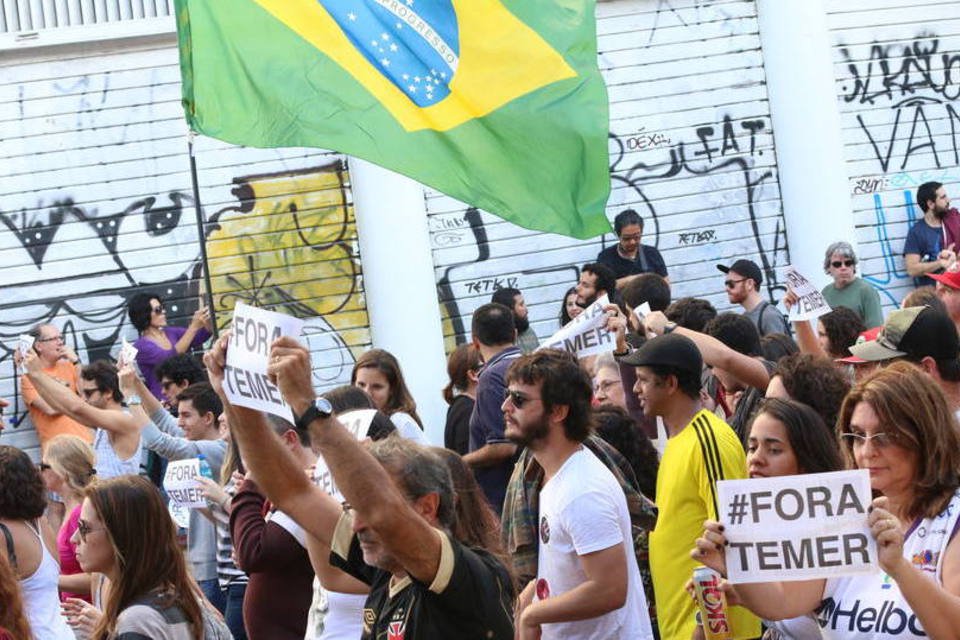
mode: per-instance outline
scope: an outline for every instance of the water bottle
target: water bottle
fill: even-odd
[[[198,454],[199,468],[199,472],[201,476],[214,480],[213,472],[203,453]]]

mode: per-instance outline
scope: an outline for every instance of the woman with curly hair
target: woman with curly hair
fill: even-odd
[[[111,584],[102,615],[92,635],[92,640],[132,640],[136,638],[150,638],[154,640],[201,640],[204,636],[205,617],[199,588],[189,575],[186,562],[177,542],[176,529],[157,489],[144,477],[127,475],[96,483],[86,491],[73,541],[78,544],[77,556],[84,571],[105,573]],[[226,632],[221,622],[219,633]]]
[[[77,436],[63,434],[54,437],[48,443],[40,467],[46,489],[63,496],[66,514],[57,536],[57,544],[60,561],[60,576],[59,585],[62,601],[72,597],[80,598],[89,602],[91,585],[90,576],[83,572],[76,558],[76,546],[70,541],[77,527],[84,490],[95,477],[95,456],[92,447]]]
[[[828,356],[834,359],[846,358],[852,356],[848,348],[856,343],[860,333],[866,330],[863,321],[856,312],[845,307],[836,307],[830,312],[818,318],[817,331],[820,346]]]
[[[416,404],[405,382],[399,363],[394,355],[384,349],[371,349],[360,356],[354,366],[351,377],[351,383],[367,393],[378,410],[389,416],[401,436],[422,444],[430,444],[423,432],[423,424],[416,411]]]
[[[43,516],[46,505],[44,484],[37,469],[24,451],[10,446],[0,445],[0,537],[0,553],[9,563],[19,581],[27,619],[35,637],[39,640],[73,640],[74,635],[60,611],[60,601],[58,593],[59,565],[56,559],[56,538]]]
[[[17,640],[21,638],[31,638],[32,634],[25,614],[17,577],[3,554],[0,554],[0,604],[0,640]]]

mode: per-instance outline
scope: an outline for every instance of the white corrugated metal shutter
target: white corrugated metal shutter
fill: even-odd
[[[743,256],[753,259],[764,268],[766,294],[779,300],[778,270],[788,262],[776,166],[754,1],[733,0],[705,3],[698,0],[634,0],[598,4],[600,65],[608,86],[611,105],[611,157],[613,192],[607,207],[610,219],[625,208],[634,208],[646,219],[644,243],[659,246],[670,273],[674,298],[693,296],[708,298],[719,308],[728,308],[721,275],[714,266]],[[581,241],[525,230],[431,191],[427,200],[437,279],[449,345],[469,337],[470,315],[500,286],[515,286],[523,291],[534,329],[543,341],[556,330],[563,293],[577,281],[579,266],[594,260],[601,248],[616,240],[612,233],[600,240]]]
[[[894,307],[915,285],[907,274],[902,257],[903,244],[909,228],[923,216],[914,199],[919,185],[928,181],[941,181],[954,198],[960,200],[957,185],[960,180],[960,15],[956,2],[939,0],[827,0],[828,21],[834,45],[834,65],[838,100],[843,124],[844,144],[860,252],[862,274],[879,290],[885,307]]]
[[[172,16],[174,11],[173,0],[0,0],[0,33],[12,33],[71,27],[97,25],[168,16]]]
[[[195,220],[175,43],[121,52],[95,52],[53,60],[22,60],[0,68],[0,250],[3,268],[0,284],[0,398],[16,399],[11,352],[17,335],[40,320],[58,324],[86,363],[115,351],[121,338],[136,337],[126,317],[126,299],[137,290],[155,291],[167,299],[171,324],[185,323],[197,305],[201,260]],[[310,319],[306,331],[314,357],[316,386],[323,388],[348,381],[354,355],[370,345],[348,176],[340,156],[302,149],[272,150],[244,149],[200,138],[197,152],[203,209],[210,222],[208,246],[217,312],[222,325],[237,299]],[[28,448],[34,443],[32,431],[7,428],[0,441]]]

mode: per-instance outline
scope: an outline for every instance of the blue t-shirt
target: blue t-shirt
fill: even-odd
[[[932,227],[922,218],[909,231],[904,246],[903,255],[912,254],[918,254],[922,263],[937,260],[942,248],[942,227]],[[935,286],[935,281],[927,276],[914,278],[915,286]]]

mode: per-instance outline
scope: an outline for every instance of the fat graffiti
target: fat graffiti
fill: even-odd
[[[757,146],[757,135],[767,127],[762,119],[747,119],[736,122],[727,114],[719,125],[707,124],[693,128],[697,142],[686,143],[681,141],[669,148],[667,158],[660,162],[649,163],[645,160],[631,164],[627,157],[627,146],[619,136],[611,134],[614,151],[610,168],[612,181],[629,187],[638,199],[652,224],[652,232],[645,235],[646,242],[656,245],[660,242],[660,216],[657,203],[647,195],[647,186],[684,175],[701,176],[734,170],[740,177],[745,196],[746,218],[749,222],[754,243],[761,262],[767,294],[772,301],[776,301],[775,293],[785,288],[778,281],[777,268],[787,264],[786,247],[780,219],[778,219],[771,247],[761,233],[756,205],[757,197],[764,184],[774,176],[772,170],[755,168],[755,159],[764,152]],[[697,244],[714,238],[714,231],[679,233],[679,244]]]

